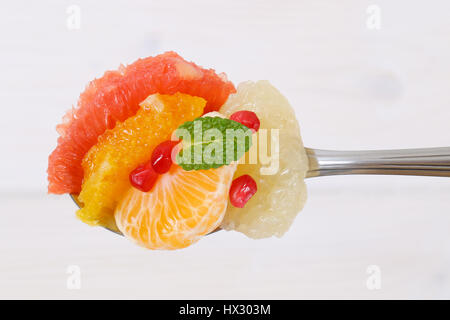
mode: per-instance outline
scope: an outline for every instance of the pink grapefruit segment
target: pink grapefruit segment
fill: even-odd
[[[127,66],[122,66],[116,71],[107,71],[101,78],[91,81],[85,90],[80,96],[77,108],[70,110],[63,119],[63,123],[57,126],[57,130],[60,135],[57,146],[49,158],[48,175],[48,192],[58,194],[80,192],[83,178],[82,159],[92,146],[96,144],[98,137],[108,129],[113,128],[118,121],[122,122],[136,113],[139,108],[139,103],[151,94],[157,93],[166,94],[173,94],[179,92],[204,98],[207,102],[204,113],[219,109],[227,99],[229,94],[236,92],[233,84],[227,80],[224,74],[216,74],[214,70],[201,68],[192,62],[188,62],[174,52],[167,52],[160,55],[138,60]]]

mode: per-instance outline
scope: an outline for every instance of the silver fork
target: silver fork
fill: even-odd
[[[450,147],[442,147],[438,148],[403,149],[395,150],[346,151],[324,150],[305,148],[310,166],[305,178],[338,175],[370,174],[377,175],[402,175],[425,176],[450,177]],[[80,207],[75,195],[70,195],[75,203]],[[219,231],[221,229],[216,229],[209,234]],[[121,234],[121,233],[108,229],[114,233]]]

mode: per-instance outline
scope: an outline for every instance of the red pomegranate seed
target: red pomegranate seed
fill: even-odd
[[[232,205],[239,208],[243,208],[249,200],[257,191],[257,184],[251,176],[247,175],[243,175],[233,180],[230,189],[229,193],[230,201]]]
[[[161,143],[154,149],[151,158],[151,164],[155,172],[159,174],[163,174],[169,171],[172,164],[172,158],[171,156],[173,148],[180,142],[169,140]]]
[[[129,178],[131,185],[141,191],[146,192],[150,191],[153,187],[158,177],[158,175],[153,169],[151,165],[147,164],[144,164],[139,166],[130,173]]]
[[[234,113],[230,116],[230,120],[236,121],[253,130],[253,132],[257,132],[259,129],[260,125],[260,121],[256,114],[251,111],[247,111],[243,110],[245,111],[239,111]]]

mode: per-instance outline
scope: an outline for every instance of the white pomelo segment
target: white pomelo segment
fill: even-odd
[[[261,175],[260,169],[267,166],[258,160],[258,164],[239,164],[235,176],[236,178],[246,173],[253,177],[257,184],[258,190],[255,194],[243,208],[237,208],[229,204],[226,214],[221,226],[224,230],[235,230],[243,233],[252,238],[265,238],[273,236],[281,237],[290,227],[299,211],[304,207],[307,196],[306,186],[304,180],[308,167],[308,161],[301,137],[299,127],[294,111],[285,97],[267,81],[260,81],[256,82],[244,82],[239,85],[236,93],[231,95],[220,111],[228,117],[236,111],[247,110],[255,112],[261,121],[261,129],[268,129],[268,138],[270,138],[270,129],[279,129],[279,169],[274,175]],[[268,152],[270,157],[270,146]]]

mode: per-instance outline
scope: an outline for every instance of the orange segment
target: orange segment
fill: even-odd
[[[112,129],[107,131],[99,137],[97,144],[92,147],[84,158],[82,164],[84,171],[84,179],[79,199],[83,204],[83,208],[76,213],[82,221],[92,225],[101,225],[117,231],[113,217],[114,210],[119,200],[130,187],[129,178],[129,173],[140,164],[146,162],[150,159],[152,150],[161,142],[170,138],[173,131],[184,122],[200,117],[207,102],[203,98],[195,97],[185,94],[177,93],[173,95],[164,95],[156,94],[150,96],[140,104],[141,108],[136,115],[118,124]]]
[[[177,249],[186,247],[197,241],[202,236],[211,232],[217,228],[221,222],[226,211],[228,199],[228,193],[236,167],[235,163],[215,169],[192,171],[185,171],[180,167],[174,164],[169,172],[159,177],[158,181],[150,192],[145,193],[131,187],[115,209],[115,220],[120,231],[126,236],[138,244],[150,249]]]

